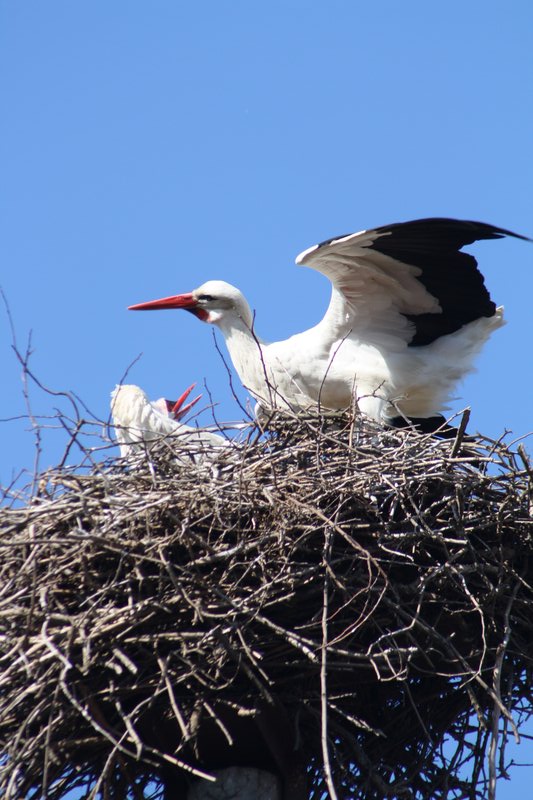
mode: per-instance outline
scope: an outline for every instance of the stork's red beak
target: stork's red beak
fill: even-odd
[[[173,309],[183,309],[191,312],[202,321],[207,322],[209,316],[207,312],[204,308],[198,307],[198,303],[191,292],[179,295],[172,296],[156,300],[129,306],[127,310],[150,310]]]
[[[171,296],[156,300],[129,306],[127,310],[149,310],[172,309],[180,309],[192,310],[196,308],[197,302],[192,293],[180,294],[182,295]]]
[[[176,401],[165,400],[166,405],[169,415],[178,421],[184,417],[201,398],[201,394],[185,405],[183,404],[197,384],[194,383],[188,387]]]

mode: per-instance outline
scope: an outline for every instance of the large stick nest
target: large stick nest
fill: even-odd
[[[0,763],[0,794],[5,798],[61,798],[70,789],[84,787],[84,797],[185,797],[188,783],[223,766],[246,764],[279,772],[294,797],[320,797],[336,789],[339,798],[475,798],[487,795],[487,785],[506,769],[504,748],[507,737],[530,712],[533,656],[531,474],[525,453],[488,440],[442,440],[408,431],[383,431],[371,422],[304,421],[284,423],[265,440],[253,432],[246,442],[199,464],[177,464],[167,441],[132,466],[119,459],[85,472],[64,467],[44,474],[33,500],[2,512]]]

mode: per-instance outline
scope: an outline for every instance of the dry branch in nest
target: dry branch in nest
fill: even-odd
[[[177,464],[167,441],[134,465],[110,461],[85,473],[65,467],[42,476],[38,495],[25,505],[2,512],[1,737],[0,794],[5,798],[62,798],[70,789],[83,787],[85,798],[185,798],[188,784],[228,765],[251,765],[279,773],[291,798],[478,798],[494,792],[495,776],[506,772],[505,742],[530,711],[533,650],[531,472],[524,453],[487,439],[445,441],[408,431],[385,431],[369,421],[296,420],[281,424],[265,440],[253,433],[246,442],[199,464]]]

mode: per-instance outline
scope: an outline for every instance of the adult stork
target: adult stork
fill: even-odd
[[[443,420],[437,416],[449,400],[457,382],[472,368],[473,360],[492,332],[503,325],[503,310],[492,301],[474,257],[460,249],[474,241],[512,236],[523,240],[528,238],[485,223],[441,218],[432,218],[399,223],[329,239],[300,253],[295,263],[313,268],[327,276],[332,284],[331,301],[324,317],[315,327],[282,341],[267,343],[256,334],[251,308],[239,289],[221,280],[210,280],[191,292],[131,306],[130,310],[184,309],[221,330],[241,381],[262,407],[275,408],[344,410],[356,402],[361,411],[375,419],[401,424],[414,419],[425,430],[434,430]]]

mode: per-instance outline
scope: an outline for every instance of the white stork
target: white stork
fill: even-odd
[[[345,410],[356,400],[361,411],[374,419],[396,424],[415,421],[425,430],[434,430],[443,420],[436,416],[449,400],[457,382],[470,370],[475,356],[492,332],[503,325],[503,309],[492,302],[474,257],[460,250],[473,241],[511,236],[523,239],[528,238],[484,223],[440,218],[432,218],[394,224],[330,239],[299,254],[296,264],[309,266],[326,275],[332,283],[331,301],[324,317],[315,327],[282,341],[267,344],[255,333],[252,309],[240,291],[224,281],[211,280],[191,292],[131,306],[130,310],[184,309],[221,330],[241,381],[262,407],[273,408]]]
[[[188,388],[176,402],[166,400],[162,398],[156,401],[150,401],[144,391],[135,385],[118,385],[111,394],[111,409],[117,438],[122,458],[144,451],[155,442],[164,438],[170,440],[173,450],[186,461],[201,461],[205,455],[211,457],[229,444],[228,440],[221,436],[206,430],[186,425],[179,421],[201,397],[196,398],[185,406],[183,404],[194,385]]]

